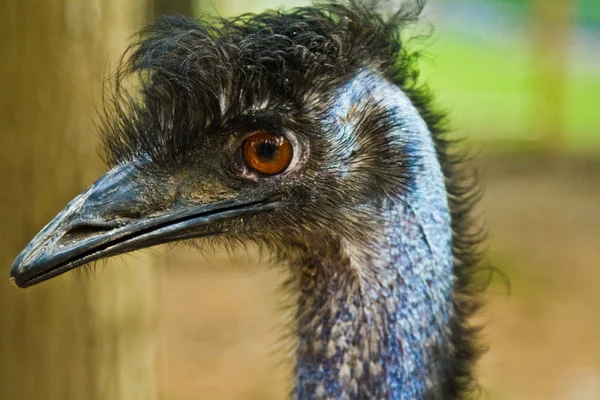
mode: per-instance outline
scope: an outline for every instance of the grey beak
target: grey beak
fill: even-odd
[[[124,166],[112,170],[102,177],[87,190],[72,201],[30,242],[14,261],[10,273],[12,282],[22,288],[34,285],[93,261],[163,243],[223,233],[225,228],[219,222],[276,208],[277,202],[273,201],[241,198],[207,204],[188,203],[177,201],[173,196],[156,199],[156,194],[150,195],[135,183],[136,168]],[[153,197],[152,202],[147,201],[149,196]]]

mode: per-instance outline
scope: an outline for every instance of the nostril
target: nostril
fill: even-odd
[[[65,240],[74,241],[85,239],[91,237],[104,233],[111,231],[118,227],[118,224],[114,223],[78,223],[72,227],[61,237]]]

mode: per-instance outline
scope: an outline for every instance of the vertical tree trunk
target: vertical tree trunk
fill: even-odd
[[[573,0],[533,0],[533,31],[534,83],[534,126],[535,132],[541,134],[546,146],[553,152],[558,151],[563,141],[565,94],[568,62],[570,57],[568,53],[573,15]]]
[[[144,14],[144,0],[57,0],[53,1],[3,0],[0,4],[0,36],[2,40],[0,47],[0,198],[0,381],[0,400],[151,400],[156,398],[153,333],[155,272],[145,257],[110,262],[107,268],[100,268],[94,276],[79,279],[73,274],[67,274],[46,283],[24,290],[12,287],[8,280],[9,267],[15,256],[42,226],[52,218],[70,199],[94,181],[104,169],[96,153],[93,118],[99,103],[104,74],[115,66],[117,58],[139,23],[138,16]]]

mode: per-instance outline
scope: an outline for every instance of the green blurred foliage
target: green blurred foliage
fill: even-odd
[[[535,109],[535,80],[538,67],[531,29],[534,18],[532,0],[451,0],[444,3],[443,11],[456,14],[449,17],[451,24],[436,15],[429,19],[436,28],[429,45],[424,46],[422,69],[424,79],[434,90],[442,107],[449,111],[455,135],[486,143],[486,148],[510,149],[543,147],[544,133],[535,130],[533,120]],[[573,1],[572,12],[575,19],[568,34],[563,108],[563,121],[561,145],[569,151],[600,151],[600,115],[597,111],[600,106],[600,54],[594,51],[600,44],[600,3],[596,0]],[[466,23],[459,26],[461,19]]]
[[[598,0],[574,0],[575,14],[578,22],[585,25],[595,25],[596,27],[600,27],[600,6]],[[474,2],[493,4],[497,6],[512,8],[515,11],[524,14],[530,12],[532,0],[468,0]],[[454,2],[459,2],[462,0],[445,0],[449,3]],[[545,0],[552,3],[555,0]]]
[[[580,23],[587,25],[594,25],[598,29],[600,29],[600,3],[596,0],[578,0],[577,5],[577,16]]]
[[[534,68],[527,43],[480,43],[462,38],[457,34],[438,35],[436,40],[425,52],[425,60],[422,65],[424,81],[428,82],[438,95],[439,104],[451,113],[452,126],[458,136],[464,136],[480,141],[492,141],[512,145],[535,146],[535,142],[543,139],[542,133],[531,131],[531,115],[533,111],[532,96]],[[570,66],[567,81],[565,107],[564,143],[568,148],[576,150],[590,147],[600,149],[600,112],[600,70],[590,68],[575,61]]]

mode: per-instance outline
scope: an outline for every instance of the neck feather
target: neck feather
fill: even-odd
[[[444,369],[441,355],[450,352],[449,325],[452,312],[452,275],[451,255],[442,248],[435,248],[431,244],[439,241],[438,232],[431,232],[427,227],[436,220],[433,215],[420,215],[419,210],[409,206],[398,205],[395,209],[382,211],[389,215],[389,222],[366,252],[356,248],[351,244],[342,244],[343,255],[337,260],[310,262],[305,265],[299,277],[301,290],[298,313],[298,327],[299,341],[296,394],[298,399],[328,398],[335,399],[345,398],[352,399],[364,398],[407,399],[427,398],[442,385]]]
[[[333,239],[329,246],[336,249],[336,257],[307,259],[297,279],[300,291],[297,322],[299,341],[295,395],[296,399],[408,399],[439,398],[445,371],[444,362],[453,351],[450,341],[450,325],[453,314],[453,296],[452,229],[444,179],[429,130],[408,99],[399,89],[368,72],[364,72],[346,86],[348,96],[355,96],[358,89],[364,98],[371,97],[388,108],[394,107],[402,116],[406,129],[391,133],[398,145],[411,150],[414,163],[411,173],[414,179],[409,190],[368,210],[368,218],[382,221],[373,231],[368,243],[354,243],[345,238]],[[347,102],[343,90],[338,102]]]

